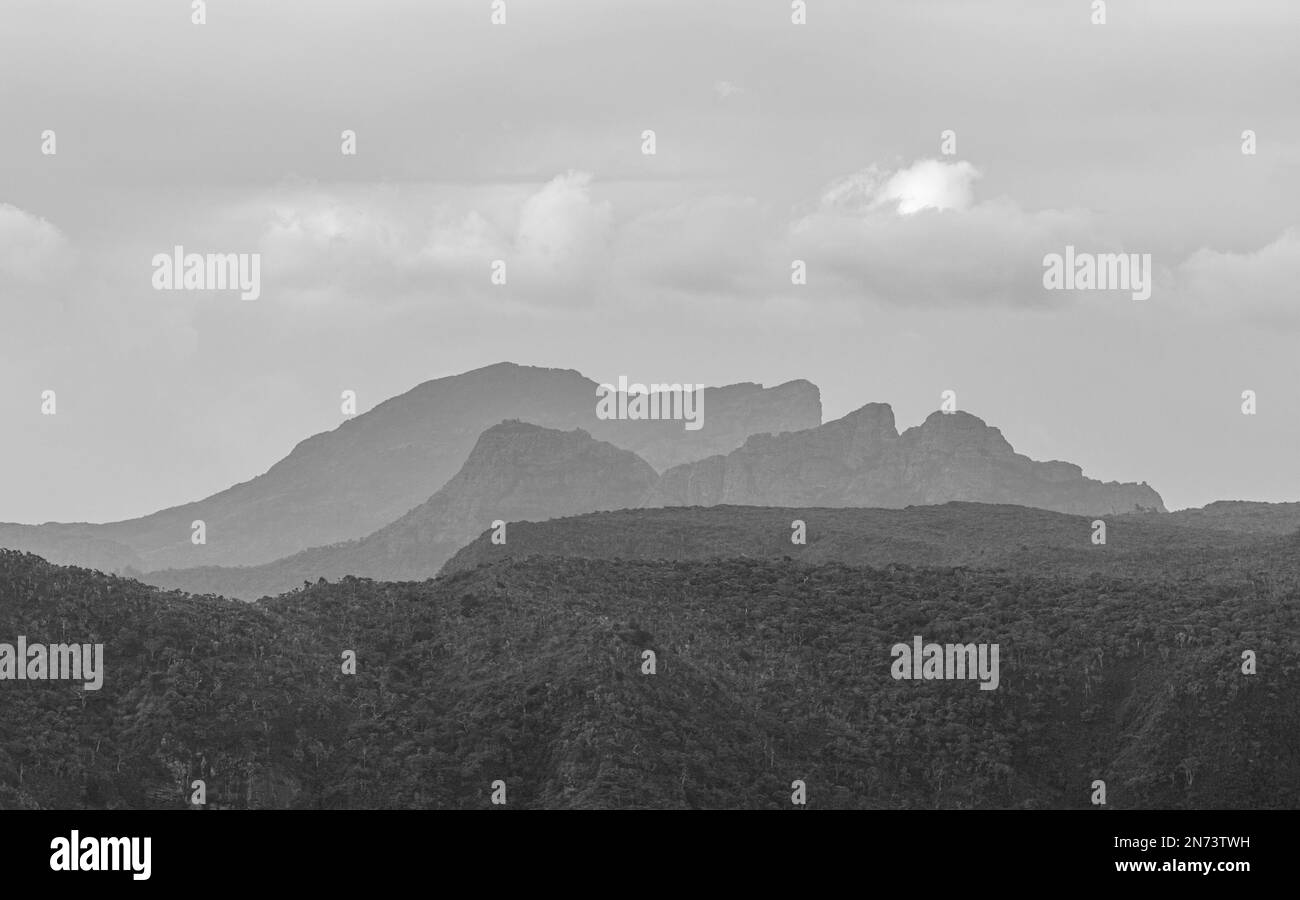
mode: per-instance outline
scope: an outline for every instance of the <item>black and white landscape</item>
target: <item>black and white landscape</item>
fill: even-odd
[[[346,2],[47,3],[0,9],[0,810],[61,809],[1300,809],[1300,125],[1295,104],[1300,5],[1268,0],[857,3],[829,0]]]

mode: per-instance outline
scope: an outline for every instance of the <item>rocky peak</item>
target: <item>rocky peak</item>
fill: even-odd
[[[990,426],[982,419],[964,411],[945,413],[937,411],[930,414],[921,425],[906,430],[900,437],[908,447],[916,452],[976,453],[999,457],[1009,457],[1015,455],[1015,451],[998,428]]]
[[[898,434],[890,406],[874,402],[826,425],[793,433],[752,437],[739,451],[668,470],[647,497],[646,505],[659,506],[733,504],[739,505],[896,507],[962,501],[1021,505],[1084,515],[1110,514],[1144,507],[1164,510],[1159,495],[1146,485],[1103,483],[1083,477],[1081,468],[1066,462],[1038,463],[1016,452],[999,430],[967,412],[933,413],[921,424]]]

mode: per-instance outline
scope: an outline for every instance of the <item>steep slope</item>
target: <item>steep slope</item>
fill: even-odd
[[[997,429],[966,413],[932,413],[923,424],[898,434],[890,406],[871,403],[841,419],[799,432],[753,436],[738,450],[667,470],[644,503],[648,506],[706,506],[729,504],[774,506],[885,507],[940,503],[955,500],[1022,505],[1081,515],[1105,515],[1142,509],[1165,510],[1159,495],[1147,485],[1104,483],[1083,477],[1080,467],[1060,461],[1037,462],[1015,452]]]
[[[810,808],[1087,808],[1093,779],[1106,780],[1108,808],[1300,808],[1300,634],[1294,582],[1282,587],[1184,579],[1166,582],[904,568],[874,569],[761,560],[619,562],[569,559],[506,562],[436,581],[393,585],[350,579],[254,604],[159,593],[136,582],[47,564],[33,556],[0,552],[0,640],[103,642],[103,690],[83,691],[65,681],[0,682],[0,808],[184,808],[191,779],[205,779],[209,808],[489,808],[492,781],[506,781],[510,808],[790,808],[790,781],[805,780]],[[890,646],[916,636],[939,643],[998,643],[999,687],[984,692],[972,681],[897,681]],[[1258,675],[1241,673],[1242,649],[1259,653]],[[343,650],[356,651],[356,674],[340,673]],[[656,652],[656,674],[641,674],[646,649]]]
[[[241,568],[209,567],[187,570],[161,570],[143,577],[162,587],[248,599],[279,593],[320,578],[335,579],[350,575],[396,580],[432,578],[448,557],[498,519],[510,523],[634,506],[658,477],[652,468],[633,453],[597,440],[581,429],[565,432],[511,420],[488,429],[480,437],[461,470],[427,501],[365,539],[311,549],[262,566]]]
[[[805,380],[766,389],[750,383],[704,390],[703,427],[687,431],[680,421],[606,421],[596,418],[597,383],[574,371],[501,364],[427,382],[325,432],[306,439],[266,473],[207,498],[132,520],[102,525],[60,524],[9,527],[13,545],[59,556],[77,540],[111,541],[130,549],[139,558],[141,570],[204,565],[248,565],[270,561],[304,549],[365,536],[405,514],[445,484],[462,465],[480,433],[504,419],[519,419],[555,429],[584,428],[595,437],[640,454],[654,466],[665,467],[733,449],[754,433],[807,428],[821,422],[820,392]],[[206,545],[191,543],[191,523],[197,519],[206,523]]]

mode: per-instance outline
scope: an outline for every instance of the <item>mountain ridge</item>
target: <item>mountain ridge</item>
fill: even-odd
[[[431,578],[453,553],[497,520],[506,522],[507,533],[512,521],[635,506],[657,477],[653,468],[636,454],[592,437],[585,429],[562,431],[509,419],[485,431],[456,475],[423,503],[363,539],[308,549],[255,567],[209,567],[154,571],[143,577],[159,587],[183,589],[195,593],[217,593],[249,600],[290,590],[303,582],[354,576],[396,581]]]
[[[1161,496],[1147,484],[1104,482],[1084,477],[1080,466],[1059,460],[1040,462],[1016,452],[999,430],[967,412],[932,412],[921,424],[898,432],[890,405],[872,402],[836,420],[802,431],[752,436],[739,449],[667,470],[645,502],[647,506],[711,506],[716,505],[897,507],[954,500],[1012,504],[1089,515],[1121,513],[1147,508],[1166,512]]]
[[[0,526],[26,549],[62,554],[59,546],[91,538],[123,547],[114,567],[148,570],[201,565],[249,565],[270,562],[299,551],[366,536],[424,502],[457,472],[485,428],[515,417],[563,430],[577,427],[663,467],[740,445],[751,433],[812,425],[821,421],[820,391],[802,378],[768,388],[749,383],[704,389],[704,426],[697,431],[685,430],[681,421],[647,422],[597,419],[597,383],[574,370],[524,366],[503,362],[424,382],[329,430],[305,438],[263,473],[200,500],[174,505],[142,517],[103,524],[57,523]],[[191,542],[191,523],[205,521],[208,543],[197,546]]]

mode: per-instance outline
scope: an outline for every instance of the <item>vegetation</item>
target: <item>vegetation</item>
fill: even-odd
[[[1242,513],[1236,521],[1181,518],[1181,514],[1129,514],[1106,517],[1106,544],[1093,544],[1093,518],[1017,506],[955,502],[898,509],[848,508],[787,508],[744,506],[685,507],[594,513],[549,521],[512,523],[507,545],[495,545],[484,535],[463,548],[442,569],[447,574],[489,562],[535,554],[610,559],[703,559],[741,557],[790,558],[813,564],[831,561],[872,566],[899,564],[1055,573],[1082,576],[1095,573],[1140,578],[1193,575],[1210,579],[1230,575],[1243,580],[1300,576],[1300,536],[1272,533],[1276,510],[1263,503],[1252,517]],[[806,523],[806,544],[792,544],[794,520]]]
[[[503,560],[421,583],[384,583],[346,577],[252,604],[159,591],[137,582],[2,551],[0,562],[0,640],[103,642],[105,686],[95,693],[68,682],[0,681],[0,807],[185,807],[193,778],[206,781],[208,807],[487,807],[494,779],[507,782],[509,807],[788,807],[792,780],[806,781],[810,807],[1084,807],[1095,779],[1106,780],[1110,807],[1300,807],[1300,596],[1294,581],[1163,575],[1149,579],[894,565],[878,568],[787,559],[621,560],[544,557]],[[894,681],[889,647],[919,634],[927,641],[1000,644],[1000,687],[982,692],[974,681]],[[1258,654],[1258,675],[1241,674],[1242,651]],[[342,674],[341,653],[356,650],[357,674]],[[657,674],[640,673],[646,648],[657,653]]]

